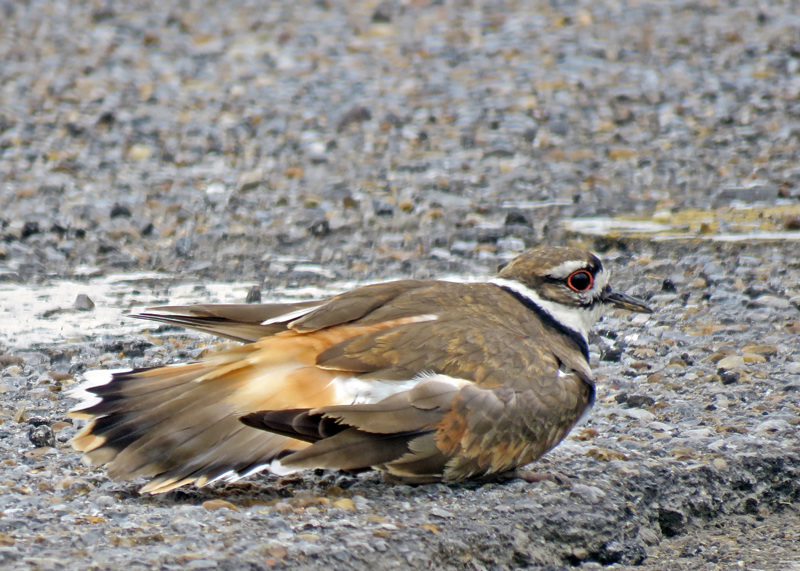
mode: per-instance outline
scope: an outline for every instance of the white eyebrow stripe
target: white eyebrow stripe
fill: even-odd
[[[585,269],[588,271],[587,262],[579,260],[568,260],[552,268],[548,273],[551,276],[558,278],[566,278],[576,270]]]

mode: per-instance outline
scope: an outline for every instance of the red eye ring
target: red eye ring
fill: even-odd
[[[566,282],[568,286],[571,289],[576,292],[583,293],[591,289],[594,284],[594,276],[588,271],[584,269],[577,270],[568,276]]]

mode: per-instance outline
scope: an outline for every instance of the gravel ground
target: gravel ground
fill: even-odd
[[[0,567],[17,569],[154,568],[376,568],[800,569],[800,210],[800,18],[791,1],[553,2],[318,2],[133,2],[0,2],[0,297],[0,550]],[[600,395],[590,420],[535,467],[553,477],[535,485],[519,481],[409,487],[385,485],[376,474],[305,473],[298,478],[255,477],[244,483],[143,498],[135,492],[142,482],[117,483],[83,464],[66,443],[76,430],[64,414],[72,402],[62,394],[86,368],[153,365],[190,359],[214,343],[204,336],[108,321],[104,306],[156,303],[219,300],[219,282],[254,287],[266,297],[320,293],[349,283],[401,277],[486,277],[502,261],[538,243],[576,244],[599,251],[614,271],[616,285],[657,307],[654,316],[610,315],[598,326],[590,347]],[[652,234],[584,233],[599,218],[670,224],[686,231],[674,240]],[[50,293],[55,287],[87,294],[102,305],[57,303]],[[127,276],[110,294],[104,279]],[[754,229],[772,232],[770,240],[756,239]]]

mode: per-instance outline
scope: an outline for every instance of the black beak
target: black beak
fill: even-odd
[[[630,311],[644,313],[653,313],[653,310],[643,301],[638,299],[621,293],[616,292],[607,288],[602,297],[603,302],[610,304],[614,307]]]

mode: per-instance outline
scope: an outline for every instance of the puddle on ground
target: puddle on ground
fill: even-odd
[[[154,305],[182,305],[200,303],[243,303],[247,295],[250,285],[223,283],[186,284],[177,282],[175,276],[156,273],[131,273],[127,274],[113,274],[81,280],[53,280],[44,284],[0,283],[0,348],[22,349],[39,344],[65,341],[84,341],[103,334],[136,334],[149,327],[144,322],[131,318],[130,314]],[[355,282],[326,284],[325,288],[309,287],[273,290],[262,302],[274,302],[324,298],[354,287]],[[79,294],[86,294],[96,306],[90,311],[79,311],[72,308]]]
[[[151,272],[111,274],[77,280],[52,280],[43,284],[0,283],[0,349],[23,349],[38,345],[62,341],[77,342],[87,341],[104,334],[123,335],[140,333],[154,325],[130,317],[149,307],[163,305],[185,305],[205,303],[243,303],[252,284],[216,283],[182,283],[173,275]],[[326,284],[322,287],[311,286],[276,288],[268,292],[262,292],[262,303],[289,302],[313,299],[323,299],[373,282],[340,281]],[[72,309],[79,294],[86,294],[96,306],[87,312]],[[439,278],[447,281],[468,282],[486,279],[478,276],[468,277],[450,275]],[[323,273],[320,266],[308,264],[301,267],[309,271]]]
[[[765,241],[800,241],[800,203],[779,200],[777,204],[739,204],[713,209],[687,209],[674,212],[663,210],[657,212],[648,218],[620,217],[612,218],[586,218],[566,220],[564,224],[567,230],[580,234],[598,236],[641,238],[659,241],[695,239],[730,242]]]

